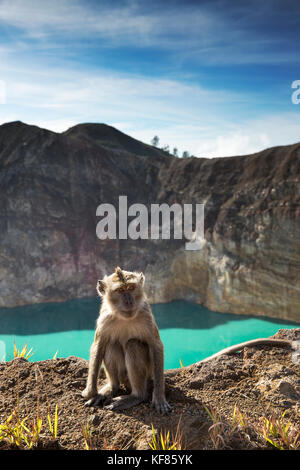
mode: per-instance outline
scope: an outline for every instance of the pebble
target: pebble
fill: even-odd
[[[100,417],[96,414],[94,414],[90,416],[89,420],[90,424],[95,425],[93,426],[98,426],[100,423]]]
[[[278,387],[278,391],[282,394],[290,398],[292,398],[296,399],[298,395],[295,389],[291,383],[283,380],[279,383]]]

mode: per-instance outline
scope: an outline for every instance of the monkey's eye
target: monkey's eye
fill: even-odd
[[[120,286],[120,287],[116,289],[117,294],[118,293],[121,293],[127,291],[131,291],[135,289],[135,284],[128,284],[126,285]]]
[[[121,293],[125,291],[126,291],[126,287],[124,286],[119,287],[117,290],[116,288],[116,292]]]

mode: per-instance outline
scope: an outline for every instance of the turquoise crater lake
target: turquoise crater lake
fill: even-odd
[[[165,349],[165,369],[180,367],[180,361],[186,366],[202,359],[228,346],[259,337],[267,337],[274,334],[281,328],[298,328],[299,324],[262,317],[256,317],[219,313],[210,311],[206,308],[197,304],[181,300],[171,302],[167,304],[157,304],[152,306]],[[13,356],[14,340],[18,349],[28,342],[28,347],[33,349],[34,354],[29,360],[34,361],[51,359],[56,353],[56,357],[66,357],[73,355],[88,359],[90,346],[93,340],[95,325],[101,301],[97,298],[89,298],[57,303],[39,304],[13,308],[0,308],[0,360],[10,360]]]

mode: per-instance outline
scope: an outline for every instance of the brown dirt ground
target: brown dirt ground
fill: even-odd
[[[18,406],[20,418],[27,416],[35,419],[38,409],[44,423],[37,449],[59,449],[74,450],[85,449],[85,442],[82,429],[89,423],[90,435],[90,446],[94,449],[149,449],[152,435],[152,424],[157,432],[170,430],[171,434],[178,428],[182,437],[182,449],[270,449],[275,448],[263,438],[261,428],[263,416],[269,417],[273,414],[279,417],[286,409],[285,420],[291,423],[289,432],[293,438],[300,429],[300,364],[293,360],[290,350],[274,347],[261,346],[253,348],[246,348],[241,352],[224,356],[207,362],[165,372],[167,398],[172,407],[172,412],[166,416],[161,416],[146,403],[122,412],[113,412],[100,407],[90,408],[84,406],[84,400],[80,394],[85,386],[88,364],[86,360],[73,356],[36,362],[29,362],[21,358],[0,364],[0,425]],[[56,403],[58,407],[58,433],[56,441],[51,437],[47,420],[48,409],[53,420]],[[280,330],[273,337],[300,340],[300,328],[290,330]],[[232,425],[233,413],[236,404],[246,422]],[[0,449],[13,449],[11,445],[4,438],[0,443]],[[206,409],[212,410],[216,415],[214,423]]]

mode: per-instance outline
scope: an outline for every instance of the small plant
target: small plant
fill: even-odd
[[[85,450],[93,450],[93,443],[90,431],[89,423],[87,423],[85,427],[81,427],[82,432],[84,440],[85,446]]]
[[[17,416],[16,418],[15,411],[5,420],[4,424],[0,424],[0,441],[5,441],[12,445],[19,447],[25,447],[28,441],[26,433],[27,433],[27,429],[24,423],[26,419],[25,417],[21,422]]]
[[[8,417],[3,424],[0,425],[0,441],[5,441],[11,445],[20,448],[31,449],[38,444],[40,437],[40,433],[42,425],[42,421],[38,414],[36,420],[32,419],[28,416],[22,419],[20,418],[19,407],[19,397],[17,397],[17,407]],[[29,423],[27,426],[25,423],[27,420]]]
[[[300,448],[300,433],[298,432],[292,427],[291,422],[286,422],[285,418],[286,410],[278,418],[273,414],[269,417],[265,416],[261,419],[262,423],[260,427],[260,431],[266,441],[270,443],[274,447],[280,450],[295,450]]]
[[[14,358],[21,357],[22,357],[28,360],[29,358],[33,356],[34,353],[32,352],[33,348],[28,349],[28,344],[24,344],[21,350],[19,350],[16,346],[15,339],[14,342],[14,349],[13,356]]]
[[[246,416],[242,414],[242,413],[239,409],[235,403],[232,420],[232,428],[233,428],[237,425],[243,428],[245,428],[248,426],[248,422]]]
[[[179,431],[179,422],[178,424],[175,436],[174,435],[170,436],[170,431],[165,431],[163,432],[161,431],[158,438],[157,438],[155,430],[153,424],[152,425],[152,443],[148,443],[151,449],[154,450],[182,450],[182,435]]]
[[[54,418],[53,425],[52,422],[49,408],[48,411],[47,417],[48,419],[49,429],[54,439],[57,439],[57,434],[58,416],[58,406],[56,403]]]
[[[40,434],[42,427],[42,419],[38,417],[36,421],[33,419],[30,420],[28,427],[27,427],[23,424],[24,429],[27,433],[27,436],[29,436],[29,439],[27,439],[27,446],[30,450],[33,446],[37,445],[40,439]]]
[[[208,432],[211,440],[215,449],[218,449],[225,446],[225,442],[223,437],[222,434],[224,434],[225,426],[224,422],[222,420],[219,415],[212,407],[208,407],[204,405],[203,405],[205,410],[211,419],[213,424],[209,427]]]
[[[48,412],[47,413],[47,418],[48,422],[49,430],[55,440],[57,439],[58,419],[58,404],[56,404],[55,409],[53,423],[52,421],[50,411],[50,405],[49,400],[43,375],[38,366],[38,364],[35,368],[36,383],[37,382],[38,384],[38,375],[39,375],[43,386],[46,398]],[[39,389],[38,391],[38,398],[39,396]]]
[[[210,446],[210,440],[214,449],[218,449],[231,448],[231,440],[247,436],[248,440],[250,438],[247,435],[247,429],[249,425],[247,416],[241,412],[237,405],[235,404],[232,416],[231,421],[222,416],[220,412],[215,410],[211,407],[203,405],[207,413],[212,421],[212,425],[208,429],[210,439],[207,444]]]
[[[76,411],[78,418],[81,431],[82,435],[84,440],[85,450],[92,450],[94,449],[94,445],[91,434],[89,423],[88,424],[88,421],[84,427],[80,419],[79,414],[78,408],[76,406]]]

